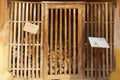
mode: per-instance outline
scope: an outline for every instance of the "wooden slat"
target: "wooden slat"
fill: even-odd
[[[28,78],[32,77],[31,76],[30,67],[31,69],[31,53],[32,55],[31,50],[31,34],[29,34],[28,37],[29,37],[28,44],[29,44],[28,47],[28,55],[27,53],[28,57]],[[30,8],[29,12],[31,10],[30,6],[27,7]],[[26,4],[26,6],[28,5],[32,5],[30,4]],[[28,15],[27,15],[25,16],[30,16]]]
[[[65,32],[64,36],[65,34],[64,40],[65,38],[64,42],[65,40],[65,44],[64,47],[65,45],[64,51],[65,59],[64,63],[65,67],[64,70],[65,74],[68,74],[66,73],[67,69],[67,9],[64,10],[64,14],[65,18],[64,16],[65,20]]]
[[[38,50],[39,50],[39,37],[40,27],[39,28],[39,30],[37,34],[37,38],[35,39],[37,39],[36,44],[37,44],[36,49],[36,57],[35,55],[36,59],[36,78],[39,78],[40,77],[38,71],[39,71],[38,67],[39,69],[39,64],[40,64],[41,64],[41,60],[40,59],[40,63],[39,62],[38,58],[41,56],[39,56],[40,54]],[[36,15],[41,17],[39,13],[40,11],[39,7],[40,9],[40,4],[36,4],[36,6],[38,13],[37,11]],[[40,25],[39,22],[37,24],[39,27]],[[40,21],[39,20],[39,18],[38,16],[37,21]],[[40,45],[40,47],[41,47],[41,46]],[[40,50],[41,52],[41,49]]]
[[[106,40],[108,43],[108,3],[106,1],[105,5],[106,9],[106,16],[105,14],[106,18],[105,16],[106,20],[105,23],[106,21]],[[108,71],[109,67],[108,56],[108,49],[106,49],[106,67],[107,71],[106,69],[106,75],[110,74],[109,73]]]
[[[13,57],[13,69],[14,69],[16,64],[15,63],[16,52],[15,48],[17,47],[15,46],[13,46],[13,54],[14,52]],[[16,33],[15,35],[16,31],[16,22],[14,22],[14,38],[13,43],[16,44]],[[17,11],[17,3],[15,3],[15,7],[14,16],[14,21],[16,21],[16,19],[17,15],[16,17]],[[15,70],[13,70],[13,75],[15,75]]]
[[[101,37],[101,24],[100,26],[101,22],[101,12],[100,5],[102,4],[98,4],[98,37]],[[98,77],[100,77],[100,69],[99,71],[101,62],[101,55],[100,57],[101,53],[99,49],[98,54],[96,57],[99,55],[98,59],[99,57],[98,64],[99,62],[98,67]]]
[[[82,28],[83,29],[81,30],[85,32],[82,32],[83,34],[82,35],[83,39],[82,44],[83,42],[82,47],[83,45],[82,49],[81,53],[82,51],[81,56],[81,62],[82,60],[81,64],[81,72],[82,76],[80,77],[84,77],[85,75],[85,69],[84,71],[85,67],[85,64],[82,63],[83,61],[85,63],[85,59],[86,51],[85,53],[86,48],[85,50],[86,46],[87,39],[85,39],[86,31],[83,30],[87,29],[84,27]],[[86,21],[85,16],[86,12],[85,14],[86,10],[86,6],[87,5],[83,4],[80,6],[82,7],[81,16],[82,16],[81,19],[81,25],[84,26],[86,26],[85,21]],[[79,56],[78,58],[78,63],[79,61]],[[79,23],[78,19],[77,22],[78,23]],[[77,34],[79,35],[78,32]],[[78,69],[79,71],[79,66]],[[86,38],[87,38],[87,37],[86,36]],[[78,41],[77,42],[78,44]],[[78,49],[79,51],[79,48]],[[85,54],[82,54],[83,53]],[[83,70],[83,68],[84,68],[84,69]]]
[[[78,49],[79,47],[78,52],[78,63],[79,61],[78,66],[78,71],[79,77],[82,77],[82,54],[83,50],[81,49],[83,49],[82,47],[83,43],[82,45],[83,41],[83,38],[82,40],[83,34],[83,27],[80,27],[84,25],[82,23],[82,19],[83,15],[82,12],[84,9],[83,5],[79,5],[81,6],[78,8]]]
[[[18,45],[17,48],[18,48],[17,51],[17,68],[19,68],[20,64],[19,66],[20,58],[20,46]],[[18,21],[22,20],[21,19],[21,3],[17,4],[19,5],[18,8]],[[18,39],[18,44],[20,43],[20,23],[18,23],[18,34],[17,41]],[[17,77],[19,77],[19,70],[17,70]]]
[[[50,17],[51,15],[51,20],[50,25],[51,23],[50,28],[50,36],[51,34],[50,41],[50,74],[52,75],[53,70],[52,66],[53,68],[53,63],[52,62],[53,58],[52,54],[53,56],[53,50],[52,52],[53,48],[53,9],[51,9],[51,13]]]
[[[99,36],[98,35],[98,30],[97,32],[98,28],[98,25],[97,27],[98,23],[98,8],[96,3],[95,6],[95,21],[97,21],[95,24],[95,37]],[[94,61],[95,59],[94,64],[95,62],[94,70],[94,74],[95,72],[94,78],[96,75],[96,57],[97,53],[95,52],[97,52],[95,48],[94,51],[94,56],[95,54]]]
[[[31,34],[31,42],[33,45],[31,47],[31,59],[30,57],[31,61],[31,68],[35,68],[33,67],[35,66],[34,61],[34,54],[35,56],[34,51],[34,34],[28,33]],[[32,20],[34,25],[34,21],[33,21],[34,17],[34,3],[32,4],[30,4],[30,14],[29,18],[30,16],[30,20],[31,22]],[[35,74],[33,69],[31,71],[31,77],[34,78],[34,74]]]
[[[101,20],[100,22],[101,17],[100,4],[98,4],[98,37],[102,37],[100,35],[101,25],[100,27]]]
[[[113,24],[112,23],[113,19],[112,21],[113,17],[112,10],[113,6],[112,5],[111,7],[112,3],[109,3],[110,15],[110,23],[111,21],[110,26],[110,72],[112,72],[113,68],[113,63],[112,65],[113,57],[113,43],[112,45],[113,37],[113,30],[112,32],[113,28]]]
[[[62,72],[62,67],[61,63],[62,59],[62,50],[63,52],[62,47],[62,23],[63,25],[62,20],[62,9],[60,9],[60,36],[59,34],[60,38],[60,74],[62,74],[61,70]]]
[[[71,74],[71,9],[69,9],[69,74]]]
[[[47,11],[48,7],[46,4],[45,9],[45,16],[46,16],[44,21],[45,21],[44,34],[45,38],[44,36],[44,43],[46,46],[46,48],[44,48],[44,54],[45,52],[44,56],[44,60],[45,64],[44,62],[44,68],[47,70],[44,70],[44,78],[46,79],[47,74],[48,76],[48,70],[47,72],[48,68],[48,9]]]
[[[73,45],[73,73],[76,74],[76,9],[73,9],[73,35],[74,33],[73,38],[73,42],[74,40]]]
[[[94,19],[93,11],[94,13],[93,8],[94,10],[93,5],[95,4],[91,4],[91,8],[90,6],[91,10],[91,14],[90,12],[91,16],[91,25],[90,23],[91,29],[91,36],[95,35],[94,34],[93,25],[93,17]],[[91,48],[91,56],[90,54],[91,58],[91,63],[90,61],[91,67],[90,65],[91,69],[90,73],[91,72],[90,74],[92,75],[89,77],[93,77],[93,70],[92,72],[93,68],[93,63],[94,65],[93,60],[93,48]]]
[[[24,56],[25,54],[24,59],[25,63],[24,64],[24,69],[25,67],[24,73],[24,77],[28,77],[26,75],[27,63],[27,45],[25,45],[25,52]],[[25,16],[26,16],[25,20],[28,21],[28,3],[26,3],[26,12]],[[27,34],[29,33],[25,32],[25,44],[27,44],[28,38],[27,40],[28,35]]]
[[[86,56],[87,56],[87,69],[89,69],[89,46],[87,46],[87,51],[86,51],[87,55]],[[90,9],[89,4],[86,4],[87,5],[87,21],[89,21],[89,18],[90,18],[89,16],[91,15],[89,14],[89,9]],[[87,37],[89,37],[89,29],[91,29],[89,28],[89,23],[87,23]],[[89,71],[87,71],[87,76],[86,77],[89,77]],[[87,42],[88,44],[89,42]],[[87,41],[88,41],[88,40]]]
[[[33,46],[30,45],[30,47],[31,51],[29,55],[30,55],[29,60],[30,58],[30,68],[33,68],[33,64],[34,66],[33,61]],[[29,12],[30,12],[29,15],[29,21],[32,21],[33,17],[32,18],[33,12],[32,8],[33,10],[33,6],[31,5],[34,5],[30,3],[29,9],[30,7]],[[29,33],[28,32],[29,36],[29,39],[31,44],[33,44],[33,34]],[[33,78],[33,74],[34,76],[33,71],[35,70],[31,69],[33,70],[29,70],[30,76],[31,77]]]
[[[12,23],[13,19],[13,2],[11,2],[11,9],[10,18],[11,16],[10,28],[9,27],[10,31],[10,43],[9,54],[10,52],[9,57],[9,69],[10,71],[13,67],[13,62],[12,64],[13,59],[12,56],[13,56],[12,49],[13,46],[11,45],[13,40],[13,21]]]
[[[99,35],[98,30],[99,17],[99,9],[98,11],[99,7],[98,9],[98,4],[95,4],[95,12],[96,10],[95,14],[95,18],[96,16],[95,21],[97,21],[95,24],[95,37],[98,37],[98,33]],[[97,65],[98,61],[97,63],[98,58],[97,60],[99,52],[99,51],[96,50],[98,49],[94,49],[94,53],[95,51],[94,56],[95,54],[94,58],[95,62],[94,60],[95,65],[94,70],[95,75],[94,76],[96,79],[98,76],[98,63]]]
[[[24,38],[24,33],[25,32],[21,31],[21,36],[22,34],[21,41],[21,45],[22,43],[21,48],[21,65],[20,63],[21,67],[21,73],[20,73],[22,78],[23,74],[23,72],[22,68],[24,67],[23,62],[24,62],[23,58],[24,60],[23,56],[24,58],[23,45],[24,40],[23,42]],[[25,6],[25,5],[26,4],[22,3],[22,13],[21,18],[22,16],[22,21],[25,21],[24,20],[25,14],[24,16],[25,12],[24,14]],[[23,30],[24,23],[22,22],[22,25],[21,30]]]
[[[104,39],[105,35],[104,36],[105,32],[104,28],[105,26],[104,27],[105,18],[104,20],[105,14],[105,6],[103,2],[102,5],[102,36]],[[104,78],[105,76],[105,62],[104,64],[105,58],[105,53],[103,49],[102,52],[102,65],[103,63],[102,70],[103,68],[102,72]]]
[[[86,55],[87,55],[87,40],[88,38],[87,38],[87,4],[85,4],[85,10],[84,10],[84,14],[86,15],[84,16],[85,28],[84,29],[86,30],[84,31],[84,54],[83,54],[83,62],[84,62],[84,66],[83,66],[85,68],[83,72],[84,72],[84,76],[86,76],[87,75],[87,71],[85,70],[87,66],[86,62],[87,58],[86,58]],[[86,16],[86,17],[85,16]]]
[[[40,61],[41,59],[40,63],[41,61],[40,66],[41,70],[40,71],[40,77],[43,78],[44,73],[42,72],[46,70],[43,70],[44,66],[43,62],[44,63],[45,62],[43,56],[44,58],[43,53],[44,49],[43,51],[43,44],[44,46],[43,41],[44,43],[43,38],[44,40],[43,35],[44,28],[42,26],[44,26],[44,24],[45,20],[44,22],[45,17],[44,19],[45,14],[44,16],[45,13],[43,4],[39,4],[40,9],[41,11],[38,10],[39,13],[37,14],[39,15],[40,12],[41,13],[40,17],[41,17],[40,19],[38,18],[39,21],[42,17],[42,19],[41,22],[42,22],[41,27],[40,26],[41,30],[40,34],[41,32],[40,37],[41,41],[40,39],[40,43],[42,46],[40,48],[41,52],[40,50]],[[42,5],[42,9],[41,7]],[[39,8],[38,7],[38,9],[39,9]]]
[[[55,12],[55,17],[56,15],[55,22],[56,20],[55,27],[55,50],[56,56],[55,69],[55,75],[57,75],[57,68],[58,70],[57,63],[57,55],[58,57],[57,53],[58,43],[58,9],[56,9]]]
[[[33,42],[33,45],[32,48],[33,46],[32,51],[32,68],[36,67],[35,62],[35,35],[32,35],[33,40],[32,44]],[[33,20],[34,21],[35,21],[36,17],[36,4],[33,4],[33,8],[32,6],[33,10],[32,9],[33,18],[32,16]],[[33,69],[32,74],[33,79],[34,78],[36,74]],[[32,23],[34,24],[36,23]]]

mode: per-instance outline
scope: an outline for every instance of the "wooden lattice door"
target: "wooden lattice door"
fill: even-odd
[[[82,49],[82,41],[83,36],[82,31],[83,33],[82,17],[83,19],[82,13],[84,9],[83,5],[80,3],[74,2],[76,3],[71,2],[73,3],[58,2],[60,3],[54,2],[55,3],[49,2],[45,2],[45,13],[42,14],[45,14],[45,21],[44,44],[45,44],[44,51],[44,69],[45,67],[44,74],[45,78],[50,79],[65,79],[69,78],[73,79],[81,78],[82,76],[82,69],[81,65],[82,61],[82,57],[81,57],[83,52]]]
[[[82,77],[89,79],[93,79],[96,75],[95,66],[95,62],[96,54],[98,54],[98,52],[90,46],[88,39],[88,37],[101,37],[106,39],[110,46],[110,48],[108,49],[102,49],[102,51],[100,55],[100,63],[98,66],[98,77],[100,78],[104,78],[108,77],[111,72],[113,71],[114,67],[114,3],[110,2],[87,2],[83,3],[77,2],[37,2],[15,1],[11,1],[10,8],[11,6],[10,13],[10,31],[9,58],[9,70],[15,78],[17,80],[31,80],[35,79],[39,80],[60,79],[70,79],[77,80],[77,78],[79,78],[78,80]],[[23,31],[24,26],[26,22],[30,22],[31,23],[39,26],[39,29],[37,34],[36,35]],[[84,36],[83,34],[84,31]]]
[[[43,71],[43,67],[42,63],[43,59],[43,51],[42,46],[43,42],[42,35],[42,29],[41,24],[42,26],[41,15],[41,3],[39,2],[31,2],[15,1],[11,1],[10,18],[10,43],[9,64],[9,71],[11,71],[13,76],[17,79],[15,80],[27,80],[40,79],[44,77],[42,77]],[[26,22],[30,22],[31,23],[39,26],[39,29],[36,35],[23,31],[24,26]]]

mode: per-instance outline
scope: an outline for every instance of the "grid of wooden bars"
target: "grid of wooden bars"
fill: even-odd
[[[114,67],[114,44],[113,46],[114,42],[114,25],[113,27],[114,23],[114,3],[110,2],[102,3],[96,3],[92,2],[94,3],[86,3],[85,6],[85,35],[84,33],[85,41],[84,39],[85,46],[84,50],[85,52],[84,57],[85,65],[84,63],[85,73],[85,77],[90,78],[95,77],[96,75],[95,66],[96,68],[96,59],[94,59],[98,56],[96,55],[99,55],[99,60],[98,64],[99,62],[98,69],[98,77],[105,77],[109,76],[109,74],[113,71]],[[88,39],[88,37],[101,37],[106,39],[109,44],[110,48],[108,49],[101,49],[101,51],[97,51],[96,49],[90,47]]]
[[[16,76],[17,78],[22,77],[29,79],[32,78],[41,78],[43,73],[42,69],[43,65],[42,67],[43,61],[42,63],[43,56],[42,47],[41,45],[43,41],[42,40],[42,29],[41,24],[42,26],[41,19],[41,3],[39,2],[16,2],[12,1],[11,3],[10,22],[10,53],[9,68],[11,72],[12,70],[13,76]],[[27,32],[23,31],[23,27],[24,27],[26,21],[30,22],[31,23],[35,24],[39,26],[39,32],[35,35],[32,34]]]
[[[83,33],[82,35],[83,30],[82,23],[83,16],[82,13],[84,9],[83,4],[79,3],[70,3],[66,4],[66,6],[64,5],[64,1],[63,3],[53,3],[45,4],[45,24],[45,34],[46,32],[45,39],[48,47],[45,48],[47,48],[45,54],[46,54],[45,56],[47,61],[45,62],[49,65],[45,65],[47,66],[46,69],[48,69],[47,73],[48,77],[53,79],[53,78],[57,79],[62,78],[68,78],[75,79],[80,78],[82,74],[80,74],[82,70],[81,71],[82,60],[81,62],[82,49],[83,39],[82,41]]]
[[[47,75],[52,76],[51,78],[57,78],[54,76],[59,75],[56,77],[60,78],[67,77],[71,78],[73,76],[78,74],[81,68],[77,67],[81,64],[83,64],[84,77],[87,78],[94,78],[96,75],[95,67],[96,63],[96,59],[95,59],[97,54],[99,55],[98,76],[99,78],[104,77],[106,77],[113,71],[114,67],[114,38],[114,25],[114,3],[110,2],[85,2],[85,18],[83,23],[86,25],[80,27],[84,27],[84,36],[82,40],[84,41],[84,47],[83,45],[84,50],[83,53],[81,52],[83,59],[81,61],[80,56],[78,53],[80,47],[78,43],[80,38],[79,35],[82,31],[80,33],[78,23],[79,25],[79,10],[76,8],[70,8],[70,7],[66,9],[64,8],[61,9],[55,8],[48,9],[48,14],[47,12],[48,20],[48,30],[47,43],[49,44],[45,44],[43,40],[45,37],[46,33],[43,26],[44,22],[43,23],[44,15],[46,14],[42,14],[45,9],[43,7],[41,2],[35,2],[13,1],[11,2],[10,19],[10,47],[9,66],[9,70],[14,74],[12,75],[18,78],[33,79],[41,78],[42,79],[44,75],[44,71],[45,67],[47,67]],[[110,48],[108,49],[101,49],[101,53],[95,49],[91,48],[88,39],[88,37],[101,37],[106,39],[110,46]],[[39,32],[35,35],[22,31],[26,21],[28,21],[39,26]],[[46,46],[48,49],[48,51],[45,51],[44,56],[43,54],[43,50]],[[45,54],[47,54],[48,58],[43,60],[43,56],[45,58]],[[43,63],[44,61],[45,60],[49,61],[47,62],[49,63]],[[43,66],[44,64],[48,65],[47,66]],[[83,62],[84,63],[79,63],[79,62]]]

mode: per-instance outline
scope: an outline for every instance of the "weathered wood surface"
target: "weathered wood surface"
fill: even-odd
[[[115,8],[113,3],[109,3],[105,2],[107,3],[90,3],[86,4],[86,15],[84,15],[88,17],[85,17],[85,46],[86,46],[84,58],[86,58],[83,60],[87,60],[85,62],[85,73],[86,77],[94,77],[96,73],[95,70],[95,62],[96,62],[95,60],[96,54],[100,54],[99,59],[100,59],[98,67],[99,68],[98,71],[98,76],[101,77],[105,77],[109,75],[111,71],[112,72],[114,68],[113,62],[114,64],[114,40],[113,42],[114,38],[114,24],[113,26],[114,22],[114,8]],[[88,38],[89,36],[94,37],[101,37],[106,39],[110,46],[110,49],[102,49],[101,53],[96,51],[96,49],[90,48],[89,41],[88,43]]]
[[[10,18],[11,16],[10,23],[10,54],[10,58],[11,60],[9,62],[10,64],[9,68],[13,73],[13,75],[17,77],[34,78],[40,78],[42,74],[42,66],[43,62],[42,50],[43,50],[41,45],[42,41],[42,35],[41,37],[42,32],[41,23],[41,3],[33,3],[15,2],[11,2],[11,11]],[[26,21],[28,21],[33,24],[35,24],[39,26],[39,30],[36,35],[23,31],[24,26]],[[38,16],[40,17],[37,17]]]
[[[114,21],[113,19],[114,11],[114,7],[113,3],[103,2],[92,2],[94,3],[88,2],[85,3],[81,2],[74,2],[76,3],[71,2],[67,3],[68,2],[46,2],[48,3],[42,2],[44,3],[38,2],[25,2],[21,1],[15,2],[14,1],[11,3],[10,26],[10,54],[9,67],[10,71],[12,71],[14,76],[18,77],[17,78],[21,77],[30,78],[28,79],[37,78],[55,79],[62,78],[67,78],[65,79],[72,78],[77,78],[81,77],[90,78],[94,78],[96,73],[95,72],[95,59],[97,52],[95,49],[91,48],[88,41],[88,37],[102,37],[106,39],[110,46],[110,49],[103,49],[100,54],[100,62],[98,66],[98,74],[99,78],[103,78],[108,76],[113,69],[114,68],[113,61],[114,52],[113,47],[114,47],[113,34],[113,29],[114,29],[113,25]],[[23,28],[26,21],[28,21],[39,26],[39,31],[36,35],[26,32],[23,31]]]
[[[82,59],[81,61],[82,53],[82,47],[83,27],[82,21],[83,17],[82,13],[84,10],[84,5],[78,2],[72,3],[72,2],[67,4],[67,2],[65,6],[64,7],[64,3],[60,2],[61,3],[57,2],[58,3],[54,2],[44,2],[45,6],[45,32],[46,34],[44,39],[46,44],[49,46],[44,48],[46,48],[45,57],[45,64],[46,70],[45,72],[48,77],[45,77],[49,79],[67,78],[76,78],[83,76],[81,75],[82,69],[81,67],[82,63]],[[77,5],[72,5],[75,4]]]

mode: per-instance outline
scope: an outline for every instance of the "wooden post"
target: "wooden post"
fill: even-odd
[[[98,80],[99,76],[99,71],[100,73],[99,69],[100,70],[99,66],[101,57],[100,54],[102,53],[102,49],[100,48],[95,48],[95,60],[96,58],[95,62],[96,60],[95,65],[95,80]]]

